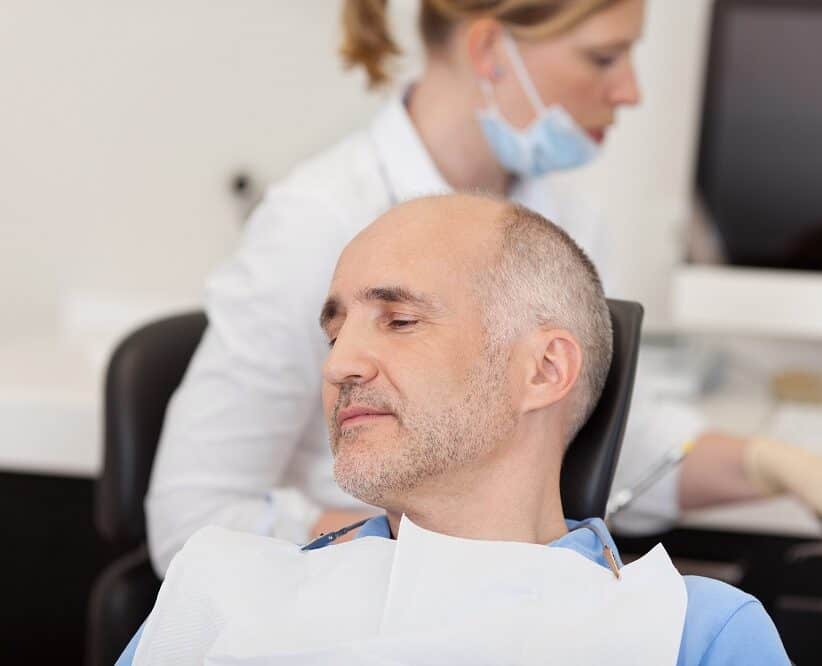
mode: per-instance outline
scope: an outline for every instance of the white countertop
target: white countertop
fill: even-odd
[[[103,398],[105,369],[109,356],[121,338],[144,323],[175,313],[201,308],[196,299],[186,295],[150,294],[127,294],[85,291],[68,293],[61,304],[55,322],[42,321],[36,326],[13,321],[0,332],[0,470],[93,478],[99,474],[103,460]]]
[[[55,335],[42,335],[0,343],[0,470],[86,477],[95,477],[102,467],[102,400],[103,370],[95,365],[83,345]]]

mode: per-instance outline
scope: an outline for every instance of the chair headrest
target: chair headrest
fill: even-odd
[[[608,497],[616,468],[629,411],[638,356],[643,307],[635,302],[608,299],[613,329],[613,355],[611,365],[602,394],[593,413],[568,448],[561,473],[561,495],[564,513],[567,518],[580,519],[591,517],[604,517]]]

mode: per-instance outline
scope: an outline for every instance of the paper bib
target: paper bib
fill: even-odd
[[[397,542],[372,536],[306,553],[277,541],[221,531],[222,546],[209,548],[214,563],[234,560],[236,566],[230,581],[211,565],[188,577],[190,584],[202,586],[208,599],[210,630],[195,633],[208,643],[203,646],[191,645],[191,654],[210,666],[315,665],[520,665],[545,664],[674,665],[677,659],[687,604],[686,586],[661,545],[620,570],[620,581],[613,573],[569,549],[522,543],[467,540],[429,532],[402,518]],[[190,592],[173,593],[157,604],[180,609],[192,602]],[[151,650],[139,650],[135,664],[188,663],[177,649],[175,662],[149,658]],[[255,538],[254,557],[248,555],[248,546],[238,542]],[[157,641],[148,625],[143,640]]]

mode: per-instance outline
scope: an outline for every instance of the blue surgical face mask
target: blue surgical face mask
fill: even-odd
[[[496,103],[491,83],[483,78],[480,83],[488,105],[485,109],[477,110],[477,116],[482,130],[494,154],[502,166],[511,173],[525,177],[538,177],[552,171],[569,169],[585,165],[599,154],[599,146],[575,121],[560,104],[545,107],[525,67],[513,38],[506,33],[503,37],[503,42],[512,64],[514,73],[536,112],[536,119],[522,131],[517,129],[504,119]]]

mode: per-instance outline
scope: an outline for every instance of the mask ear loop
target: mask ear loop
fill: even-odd
[[[503,45],[512,64],[515,75],[534,109],[538,115],[545,111],[545,107],[524,64],[515,41],[507,30],[502,34]]]
[[[493,86],[490,80],[486,78],[479,78],[479,85],[486,102],[488,108],[498,113],[498,107],[495,96]]]

